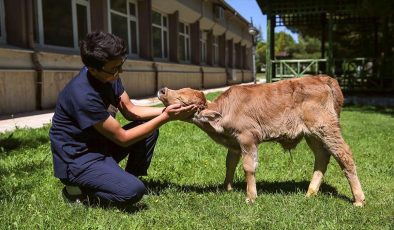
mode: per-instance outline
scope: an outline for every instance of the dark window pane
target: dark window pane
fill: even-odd
[[[179,59],[182,61],[186,60],[185,59],[185,44],[184,37],[183,35],[179,35],[178,44],[178,51]]]
[[[166,31],[165,31],[163,32],[164,42],[164,57],[167,58],[168,56],[168,48],[167,43],[168,45],[167,36],[168,38],[167,33]]]
[[[189,60],[190,60],[190,55],[189,44],[189,40],[187,37],[186,42],[186,49],[185,47],[186,51],[186,59]]]
[[[136,55],[137,51],[137,27],[136,22],[132,21],[130,21],[130,25],[131,29],[130,27],[131,41],[131,53],[135,53]]]
[[[126,0],[111,0],[111,9],[122,13],[127,14],[127,9]]]
[[[86,35],[88,32],[87,12],[87,10],[86,6],[81,5],[77,4],[77,15],[78,33],[78,41],[82,40]]]
[[[201,54],[200,55],[200,61],[203,62],[203,54],[204,56],[203,50],[203,46],[201,42],[200,42],[199,46]]]
[[[74,47],[73,37],[72,18],[72,14],[71,1],[67,0],[42,0],[42,6],[44,26],[44,43],[48,45],[53,45],[69,47]]]
[[[38,40],[39,36],[38,25],[38,14],[37,1],[33,1],[33,8],[34,6],[33,14],[34,12],[33,21],[34,38],[34,42],[38,43],[39,42]]]
[[[184,24],[183,23],[179,23],[179,33],[184,33]]]
[[[136,7],[134,3],[129,3],[129,11],[130,15],[135,16],[136,16]]]
[[[154,11],[152,13],[152,23],[157,25],[161,25],[161,14]]]
[[[166,27],[167,27],[167,18],[165,17],[163,17],[163,26]]]
[[[126,47],[128,47],[128,35],[127,22],[127,18],[111,13],[111,19],[112,33],[120,37],[125,40],[126,44]]]
[[[161,29],[159,28],[153,27],[152,31],[153,35],[153,41],[154,57],[162,58],[162,51],[161,40],[162,42],[161,33]]]

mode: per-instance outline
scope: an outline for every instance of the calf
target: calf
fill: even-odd
[[[183,105],[197,104],[199,109],[188,121],[193,123],[199,127],[218,143],[228,148],[226,163],[226,174],[224,185],[227,190],[231,190],[236,167],[241,157],[243,158],[243,168],[245,173],[247,185],[247,202],[254,202],[257,196],[255,176],[255,172],[257,165],[258,144],[267,141],[275,141],[280,143],[284,149],[294,149],[304,136],[315,157],[314,172],[306,196],[316,195],[322,182],[331,155],[336,159],[343,171],[350,185],[353,195],[355,206],[363,206],[365,198],[356,172],[356,168],[350,148],[345,142],[340,131],[340,112],[344,99],[337,81],[325,75],[313,76],[280,81],[275,83],[243,86],[234,86],[223,93],[213,102],[208,102],[202,92],[188,88],[177,90],[172,90],[165,88],[159,90],[158,97],[166,106],[179,103]]]

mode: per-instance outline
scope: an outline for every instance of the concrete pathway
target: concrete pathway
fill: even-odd
[[[43,111],[38,111],[5,116],[0,116],[0,133],[16,130],[14,129],[18,128],[39,128],[45,125],[50,123],[53,116],[54,112],[53,110],[47,110]],[[148,98],[136,100],[132,99],[132,102],[137,105],[151,106],[156,105],[162,103],[155,97],[151,97],[153,98]],[[221,87],[223,88],[218,88],[203,90],[204,93],[217,92],[224,91],[230,87]],[[250,83],[244,83],[247,84],[252,84]]]

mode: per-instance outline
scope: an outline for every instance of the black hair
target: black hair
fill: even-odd
[[[125,42],[123,39],[113,34],[101,31],[93,31],[95,32],[88,33],[85,39],[80,41],[80,54],[83,62],[86,66],[95,68],[100,69],[110,60],[120,56],[125,56],[127,53]]]

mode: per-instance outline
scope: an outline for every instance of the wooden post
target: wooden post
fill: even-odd
[[[326,36],[325,38],[326,28],[326,13],[322,13],[321,16],[321,28],[322,26],[321,33],[321,59],[324,59],[325,57],[325,44]]]
[[[327,67],[327,71],[329,75],[334,76],[335,72],[334,66],[333,51],[333,31],[334,25],[333,20],[332,13],[329,14],[328,27],[328,52],[327,50],[328,56]]]
[[[274,51],[275,41],[275,36],[274,32],[275,26],[275,15],[271,15],[269,12],[267,15],[267,44],[268,46],[266,50],[266,81],[268,82],[272,82],[273,77],[275,77],[274,68],[273,70],[274,65],[272,63],[273,58],[274,60],[274,55],[275,49]]]

